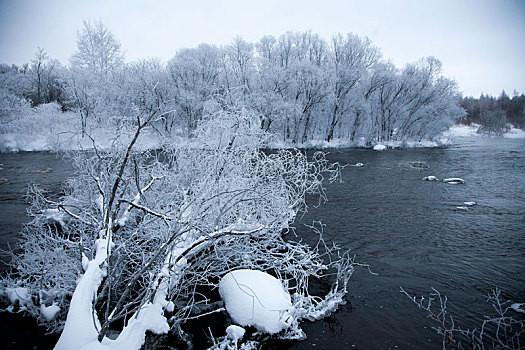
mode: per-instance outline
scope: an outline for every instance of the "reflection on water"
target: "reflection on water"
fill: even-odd
[[[296,222],[297,233],[306,240],[315,240],[314,236],[304,225],[320,219],[326,226],[324,232],[326,241],[333,241],[356,254],[358,261],[370,264],[377,277],[359,268],[350,281],[349,303],[324,321],[303,325],[309,339],[290,345],[290,349],[324,349],[359,348],[363,349],[408,348],[441,348],[440,338],[430,329],[431,321],[398,291],[401,286],[412,294],[425,295],[434,287],[449,297],[449,311],[457,315],[457,321],[467,327],[477,326],[485,314],[493,314],[489,305],[485,303],[485,296],[494,286],[501,289],[505,298],[515,301],[525,301],[525,153],[525,140],[493,138],[472,138],[447,148],[395,150],[380,152],[360,149],[332,150],[327,158],[345,164],[364,163],[363,167],[348,166],[343,171],[343,183],[327,185],[328,202],[311,210]],[[56,194],[61,183],[72,171],[68,164],[49,153],[0,154],[0,244],[2,248],[14,240],[22,222],[26,221],[25,189],[30,180],[43,185]],[[429,174],[442,178],[459,177],[467,182],[462,185],[447,184],[440,181],[422,181]],[[469,201],[478,203],[467,210],[455,209]]]

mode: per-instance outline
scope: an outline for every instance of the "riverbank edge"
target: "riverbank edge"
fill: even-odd
[[[446,147],[454,143],[455,139],[466,137],[492,137],[515,138],[525,138],[525,130],[513,128],[503,135],[495,136],[476,133],[480,125],[455,125],[433,140],[412,141],[408,140],[376,142],[363,139],[355,141],[339,138],[330,141],[322,140],[312,140],[297,144],[287,141],[269,140],[266,149],[318,149],[322,150],[337,149],[373,149],[377,146],[385,145],[381,149],[435,148]],[[81,138],[78,134],[65,140],[60,140],[58,135],[30,135],[10,133],[8,134],[0,134],[0,153],[41,152],[52,152],[75,151],[92,149],[92,140],[87,137]],[[161,137],[152,133],[147,133],[136,143],[136,150],[147,150],[171,148],[175,145],[184,143],[185,138],[178,136],[173,138],[167,143],[162,141]],[[99,149],[110,149],[115,147],[115,135],[107,130],[99,130],[94,137],[100,141],[96,144]],[[127,137],[121,136],[120,144],[125,144]]]

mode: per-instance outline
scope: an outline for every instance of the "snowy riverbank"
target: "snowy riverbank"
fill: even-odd
[[[71,112],[62,113],[58,111],[58,104],[49,104],[32,110],[31,112],[15,121],[9,122],[0,125],[0,152],[5,153],[15,152],[48,151],[59,151],[91,149],[93,142],[91,138],[87,136],[81,137],[80,119]],[[453,143],[455,139],[465,137],[482,137],[486,135],[477,134],[478,125],[456,125],[434,140],[412,141],[386,141],[380,143],[390,148],[427,148],[444,146]],[[107,121],[88,125],[89,134],[96,140],[97,148],[108,149],[127,144],[132,136],[133,130],[124,126]],[[378,144],[377,142],[369,142],[363,138],[356,141],[351,141],[347,139],[334,139],[329,142],[324,140],[311,140],[303,143],[295,144],[289,141],[278,140],[276,136],[267,143],[269,148],[313,148],[317,149],[350,148],[372,148]],[[179,136],[175,136],[168,139],[161,137],[157,131],[150,129],[143,132],[136,145],[136,149],[159,149],[166,145],[180,144],[183,139]],[[525,130],[511,128],[509,132],[501,136],[507,138],[525,138]]]

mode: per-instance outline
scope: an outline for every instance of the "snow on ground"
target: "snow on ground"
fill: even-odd
[[[23,151],[27,152],[40,151],[57,151],[74,150],[91,149],[93,144],[91,139],[86,136],[83,137],[79,134],[72,131],[52,135],[50,134],[35,134],[29,135],[20,133],[0,134],[0,152],[18,152]],[[103,149],[110,149],[114,147],[115,143],[120,144],[125,144],[132,139],[132,133],[119,133],[115,130],[101,127],[93,130],[90,134],[96,141],[97,147]],[[152,149],[157,149],[162,146],[161,139],[158,135],[150,131],[145,131],[137,141],[136,148],[141,150]],[[118,133],[119,139],[115,138]]]
[[[61,112],[58,105],[53,103],[33,108],[26,116],[0,123],[0,152],[39,151],[53,151],[91,149],[92,141],[90,137],[80,135],[80,117],[72,112]],[[109,149],[124,145],[130,141],[135,130],[121,125],[117,127],[118,122],[114,121],[94,122],[87,126],[89,133],[96,141],[97,148]],[[477,132],[479,125],[473,124],[469,126],[461,125],[455,125],[434,140],[408,141],[382,141],[381,144],[390,148],[424,148],[437,147],[448,144],[454,139],[463,137],[480,136]],[[378,146],[378,142],[371,142],[362,137],[355,141],[351,141],[345,138],[335,138],[330,141],[320,140],[312,140],[302,143],[293,143],[289,141],[284,141],[276,136],[268,142],[268,148],[312,148],[319,149],[342,148],[366,148]],[[141,150],[162,148],[163,145],[173,144],[177,145],[181,144],[181,136],[175,136],[170,140],[162,139],[158,133],[150,129],[145,129],[139,138],[136,145],[136,149]],[[512,128],[502,137],[511,138],[525,138],[525,131],[520,129]]]
[[[525,130],[520,129],[512,127],[507,133],[503,135],[503,137],[508,138],[525,138]]]
[[[271,148],[279,149],[288,148],[313,149],[328,149],[351,148],[370,148],[378,144],[367,142],[364,138],[354,141],[336,138],[330,141],[320,140],[312,140],[302,143],[297,143],[295,144],[289,141],[286,142],[281,140],[277,141],[273,140],[267,145]],[[392,149],[401,148],[425,148],[438,147],[448,143],[448,139],[441,139],[437,141],[424,140],[420,141],[382,141],[382,144]]]
[[[476,136],[482,136],[476,132],[479,128],[481,126],[477,124],[465,125],[458,124],[453,126],[448,130],[443,133],[444,137],[455,138],[467,137]]]
[[[230,272],[223,277],[219,284],[219,292],[225,304],[226,310],[234,322],[242,326],[254,326],[259,330],[271,334],[275,334],[289,327],[294,319],[291,315],[292,309],[291,298],[288,292],[284,290],[281,282],[274,277],[266,273],[255,270],[241,269]]]
[[[487,137],[487,135],[481,134],[477,132],[480,126],[481,125],[475,124],[469,125],[455,125],[447,131],[443,133],[443,139],[450,139],[468,137]],[[502,137],[507,138],[525,138],[525,130],[517,128],[511,126],[508,132],[502,135]]]

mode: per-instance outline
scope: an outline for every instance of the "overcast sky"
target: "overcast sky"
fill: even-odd
[[[382,51],[385,58],[389,59],[399,67],[425,56],[435,56],[444,63],[444,75],[455,79],[464,95],[478,96],[482,92],[498,96],[503,88],[510,96],[514,90],[525,93],[525,0],[515,0],[335,0],[263,0],[259,1],[239,0],[151,0],[147,1],[129,0],[0,0],[0,62],[20,64],[30,61],[39,45],[51,56],[66,64],[76,48],[76,34],[85,19],[100,19],[114,34],[120,42],[128,60],[150,57],[159,57],[165,61],[169,60],[179,48],[194,47],[201,43],[225,45],[238,35],[253,43],[265,35],[279,36],[287,31],[300,31],[311,30],[329,40],[334,33],[353,33],[370,38]]]

